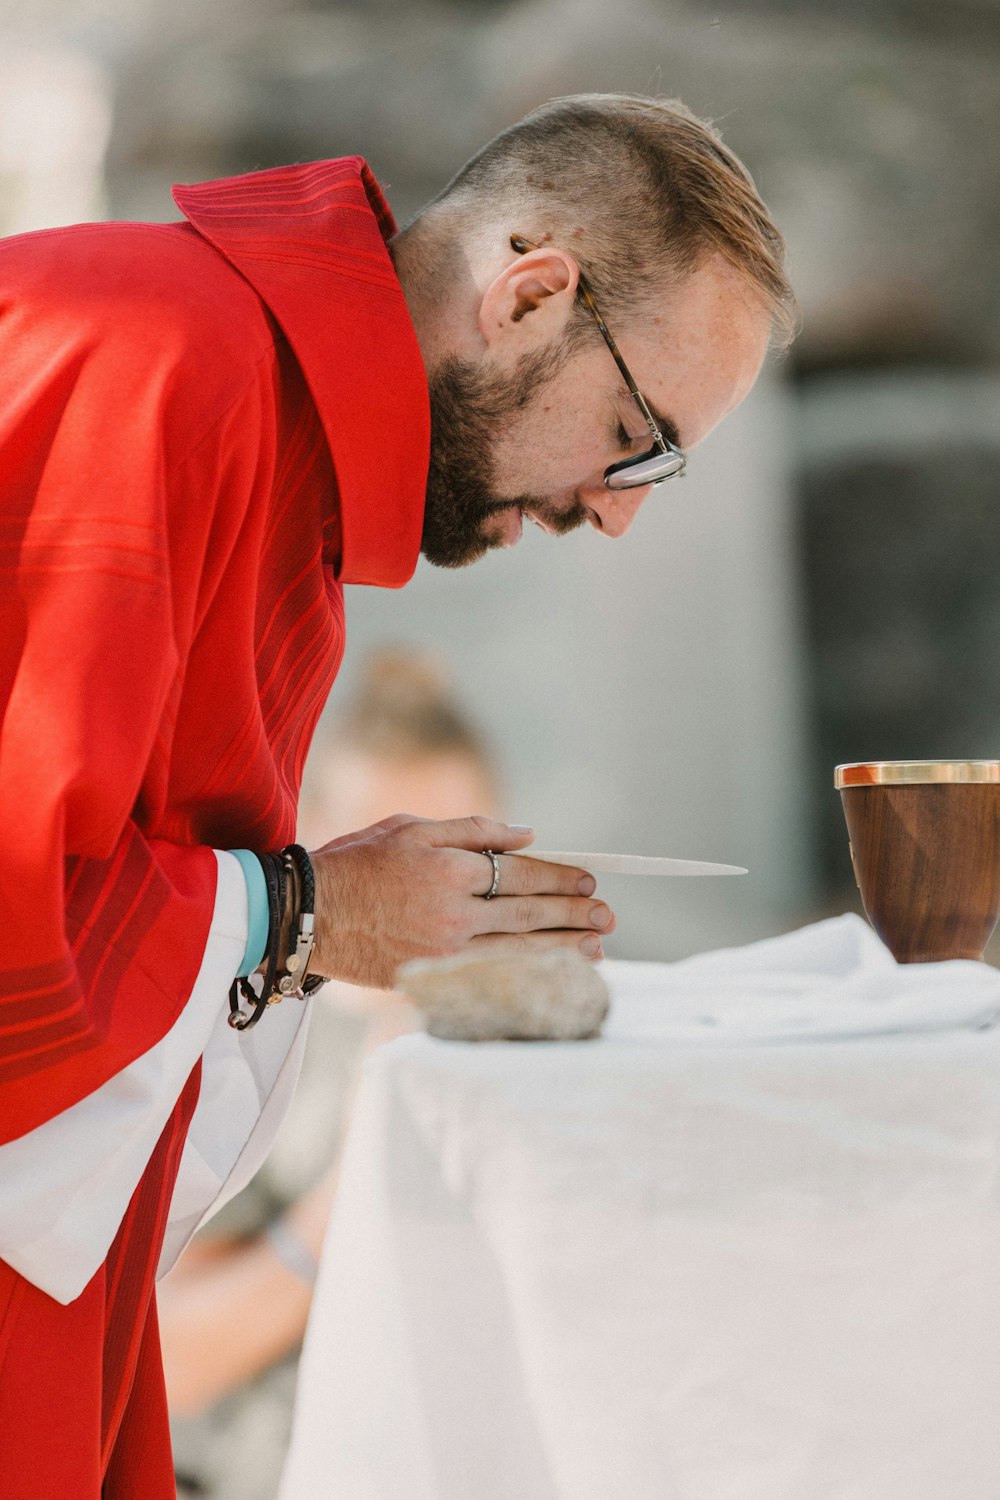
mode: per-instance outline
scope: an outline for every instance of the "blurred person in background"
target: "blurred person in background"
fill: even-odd
[[[298,1071],[303,1006],[270,1004],[324,978],[388,988],[401,962],[499,940],[510,948],[566,946],[597,959],[615,920],[586,871],[522,858],[533,832],[479,815],[450,821],[391,818],[307,852],[291,843],[304,755],[343,654],[343,585],[402,586],[423,556],[455,568],[518,540],[524,516],[559,535],[587,524],[610,538],[624,536],[655,484],[682,474],[690,451],[750,392],[772,338],[792,328],[782,240],[745,169],[713,130],[675,102],[598,94],[553,101],[488,143],[401,233],[367,164],[353,156],[174,190],[185,223],[88,225],[13,238],[0,245],[0,471],[3,475],[0,613],[0,803],[4,832],[0,996],[0,1492],[37,1499],[169,1500],[174,1487],[154,1287],[204,1218],[241,1188],[265,1156]],[[587,673],[586,641],[565,670]]]
[[[294,1101],[267,1162],[250,1185],[195,1239],[157,1291],[167,1393],[174,1424],[180,1495],[210,1495],[215,1500],[264,1500],[275,1493],[290,1431],[295,1365],[306,1322],[325,1226],[337,1182],[339,1147],[347,1122],[354,1074],[366,1052],[419,1024],[411,1004],[390,992],[333,983],[317,997],[311,1018],[309,1044]],[[493,759],[453,692],[442,664],[430,655],[401,647],[383,649],[367,658],[352,697],[318,735],[304,771],[298,835],[310,848],[331,835],[371,825],[401,808],[419,817],[448,820],[474,807],[499,817],[499,785]]]

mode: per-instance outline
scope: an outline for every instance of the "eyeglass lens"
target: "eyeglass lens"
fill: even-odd
[[[665,453],[655,446],[640,455],[611,465],[605,472],[604,481],[607,488],[615,490],[658,484],[683,473],[685,468],[685,456],[677,450]]]

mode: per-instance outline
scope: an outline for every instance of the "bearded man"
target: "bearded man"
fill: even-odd
[[[750,391],[775,331],[787,335],[791,306],[780,237],[740,162],[680,105],[626,95],[555,100],[497,138],[400,234],[368,165],[350,157],[175,190],[184,223],[87,225],[17,238],[0,245],[2,532],[0,803],[4,810],[0,1003],[0,1494],[21,1500],[174,1494],[152,1286],[212,1205],[239,1188],[260,1160],[296,1068],[306,1007],[291,998],[251,1031],[267,1000],[302,990],[303,972],[387,987],[399,962],[483,942],[572,946],[595,958],[614,921],[586,872],[519,857],[532,833],[480,817],[439,824],[399,817],[313,852],[289,851],[303,757],[342,654],[344,584],[404,585],[419,557],[453,568],[518,539],[524,516],[556,534],[588,523],[611,538],[624,535],[653,485],[682,472],[686,454]]]

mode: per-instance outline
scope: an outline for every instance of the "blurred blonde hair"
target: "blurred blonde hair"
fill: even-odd
[[[373,651],[364,663],[354,692],[332,719],[323,738],[323,748],[347,750],[357,755],[404,763],[444,755],[464,755],[492,782],[496,779],[494,766],[481,735],[460,703],[442,661],[430,653],[402,646],[390,646]]]

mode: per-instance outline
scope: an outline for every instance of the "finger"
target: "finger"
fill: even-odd
[[[605,934],[614,930],[614,915],[604,902],[578,897],[536,895],[526,896],[497,897],[481,904],[481,909],[474,917],[474,930],[480,933],[524,933],[541,930],[577,929]]]
[[[488,934],[477,936],[470,941],[469,947],[473,950],[478,946],[500,947],[506,950],[512,955],[556,949],[568,949],[580,952],[583,957],[596,961],[603,959],[605,955],[600,935],[596,934],[581,935],[579,931],[544,930],[525,934]]]
[[[521,825],[511,825],[480,815],[474,815],[466,818],[426,822],[421,825],[420,836],[433,846],[480,851],[487,849],[502,850],[521,849],[534,839],[534,830]]]
[[[532,859],[529,855],[505,853],[501,856],[499,895],[525,895],[543,893],[591,896],[596,888],[596,882],[592,874],[581,868]]]

